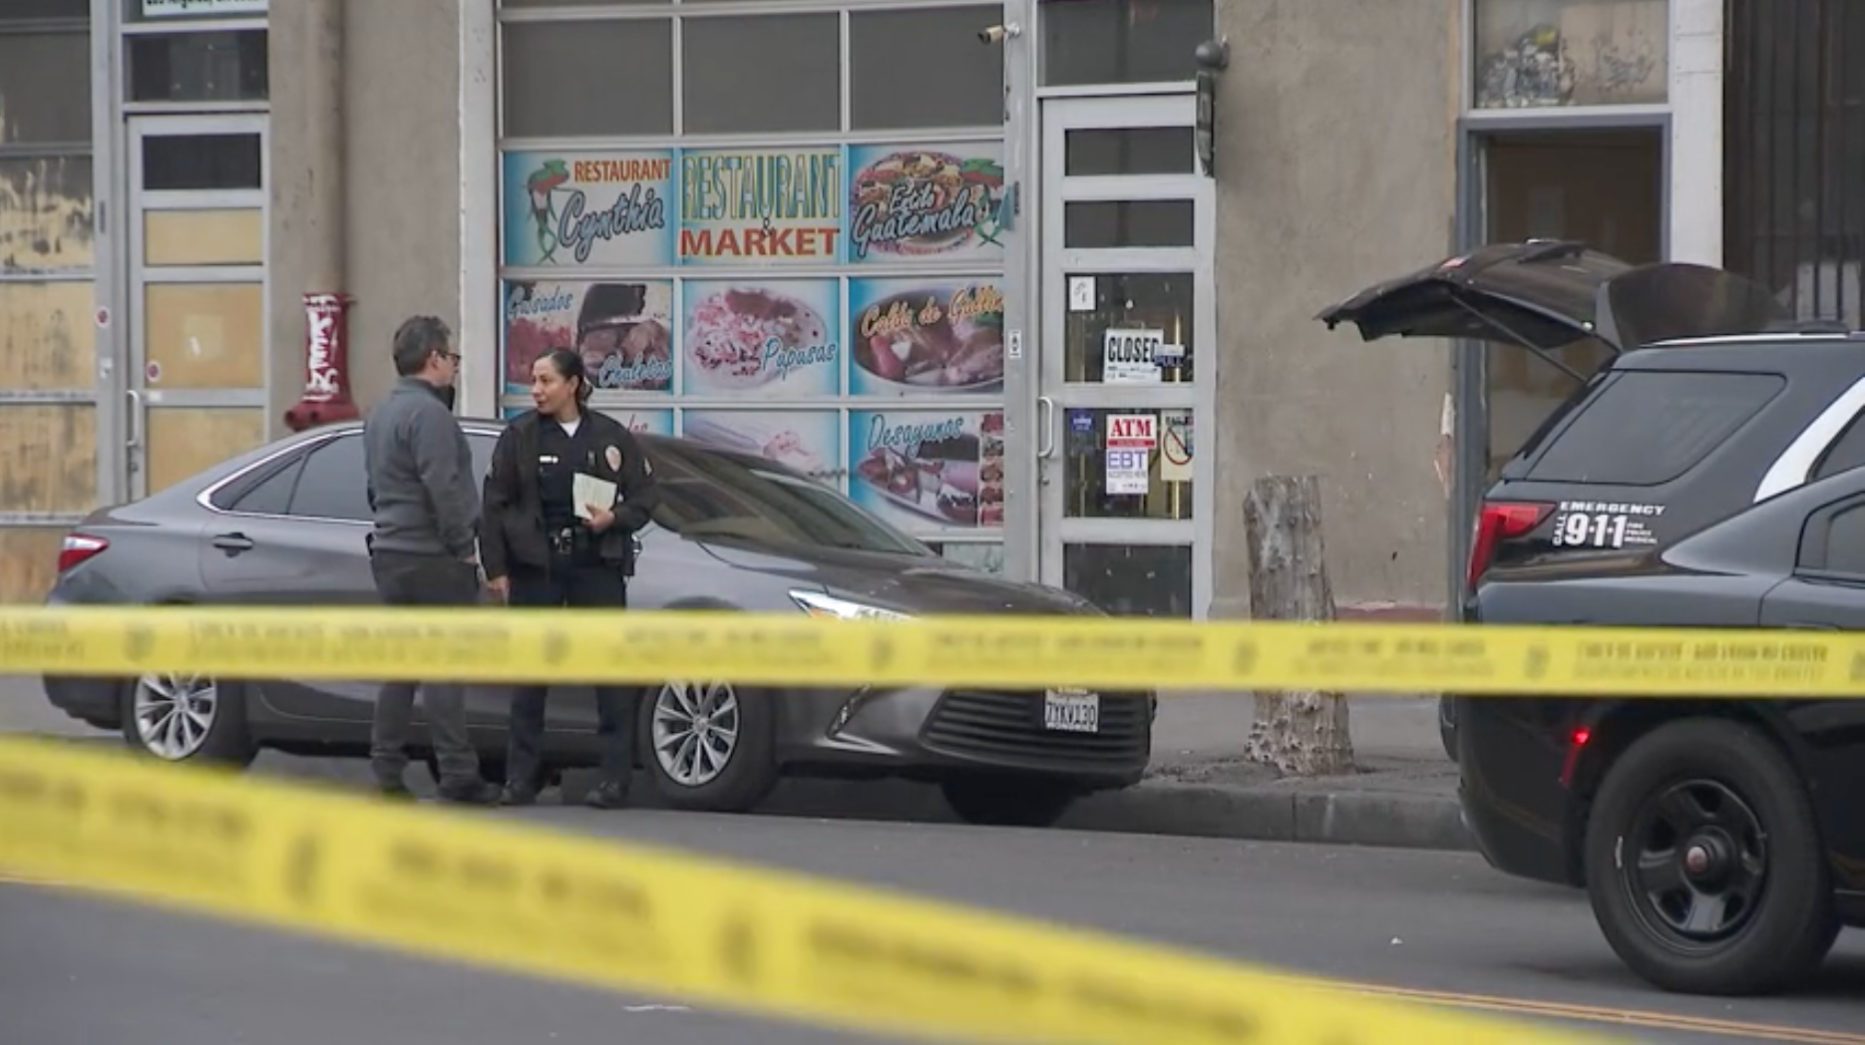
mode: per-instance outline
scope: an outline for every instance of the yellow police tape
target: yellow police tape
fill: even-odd
[[[1451,1042],[1550,1045],[1597,1038],[1334,992],[1325,985],[1192,954],[837,882],[734,866],[655,847],[547,832],[473,813],[414,808],[307,787],[79,749],[55,742],[0,739],[0,872],[99,890],[158,905],[591,986],[682,998],[731,1010],[904,1036],[1107,1045],[1384,1045]]]
[[[1350,691],[1723,697],[1752,696],[1849,697],[1865,692],[1865,636],[1841,632],[1343,623],[1219,622],[1019,615],[933,617],[907,621],[825,620],[790,614],[451,609],[188,607],[0,607],[0,673],[113,676],[180,670],[225,678],[367,679],[406,678],[492,682],[653,682],[694,677],[774,686],[937,685],[1032,688],[1078,686],[1108,689],[1313,689]]]

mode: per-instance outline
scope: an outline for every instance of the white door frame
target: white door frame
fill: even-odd
[[[1105,98],[1055,98],[1042,101],[1040,331],[1034,443],[1039,490],[1038,539],[1040,579],[1045,583],[1062,585],[1064,545],[1071,543],[1123,545],[1190,545],[1192,554],[1192,617],[1205,619],[1211,599],[1214,470],[1209,435],[1215,428],[1213,386],[1218,355],[1213,247],[1216,226],[1212,182],[1195,173],[1195,157],[1187,156],[1186,173],[1071,177],[1064,174],[1066,135],[1069,130],[1194,126],[1195,95],[1185,93]],[[1197,356],[1193,381],[1184,384],[1116,385],[1065,382],[1063,349],[1068,302],[1066,277],[1071,274],[1123,275],[1149,272],[1191,273],[1193,290],[1192,336]],[[1193,418],[1193,516],[1191,520],[1086,519],[1065,517],[1066,412],[1071,408],[1133,409],[1144,412],[1189,408]],[[1187,248],[1071,249],[1065,247],[1063,213],[1068,201],[1191,200],[1194,206],[1193,244]]]
[[[124,166],[127,174],[125,226],[125,313],[127,332],[122,382],[125,416],[121,445],[129,499],[146,497],[148,474],[146,424],[150,409],[202,407],[267,409],[272,366],[263,338],[270,328],[269,303],[262,321],[262,385],[251,389],[149,389],[146,370],[144,289],[151,283],[266,283],[269,252],[268,186],[270,181],[267,113],[242,112],[222,114],[180,115],[132,115],[126,118]],[[144,215],[146,211],[232,209],[260,209],[265,230],[260,264],[145,267],[143,237]],[[213,134],[256,134],[260,137],[261,183],[259,188],[195,190],[144,190],[143,143],[145,138]]]

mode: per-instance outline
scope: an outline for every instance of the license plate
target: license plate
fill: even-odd
[[[1085,733],[1097,733],[1099,725],[1100,700],[1098,694],[1075,690],[1048,691],[1045,696],[1044,713],[1044,725],[1047,730]]]

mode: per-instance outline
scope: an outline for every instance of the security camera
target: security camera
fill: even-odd
[[[1015,37],[1020,34],[1020,27],[1014,23],[1006,25],[994,25],[980,31],[977,35],[980,42],[984,44],[1002,44],[1006,39]]]
[[[1194,60],[1199,67],[1213,71],[1222,71],[1228,67],[1230,56],[1230,47],[1227,37],[1214,40],[1207,40],[1199,44],[1194,50]]]

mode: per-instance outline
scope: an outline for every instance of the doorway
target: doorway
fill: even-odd
[[[1666,239],[1667,129],[1662,124],[1621,128],[1525,130],[1482,135],[1475,143],[1480,243],[1491,243],[1543,238],[1576,240],[1635,265],[1664,260]],[[1552,411],[1579,386],[1571,375],[1511,345],[1485,345],[1484,383],[1488,418],[1483,486],[1493,482],[1503,464]],[[1590,338],[1551,353],[1577,372],[1588,375],[1608,360],[1609,352]]]
[[[1041,581],[1078,592],[1114,614],[1202,618],[1210,602],[1210,518],[1196,492],[1211,489],[1210,454],[1195,454],[1196,431],[1210,422],[1209,380],[1199,383],[1198,356],[1216,351],[1212,184],[1196,171],[1193,95],[1052,99],[1042,103],[1041,329],[1035,434],[1039,490],[1038,541]]]
[[[121,473],[128,498],[145,497],[218,462],[260,445],[266,439],[267,379],[265,267],[267,230],[266,171],[266,117],[262,114],[131,117],[127,125],[128,196],[126,424]]]

